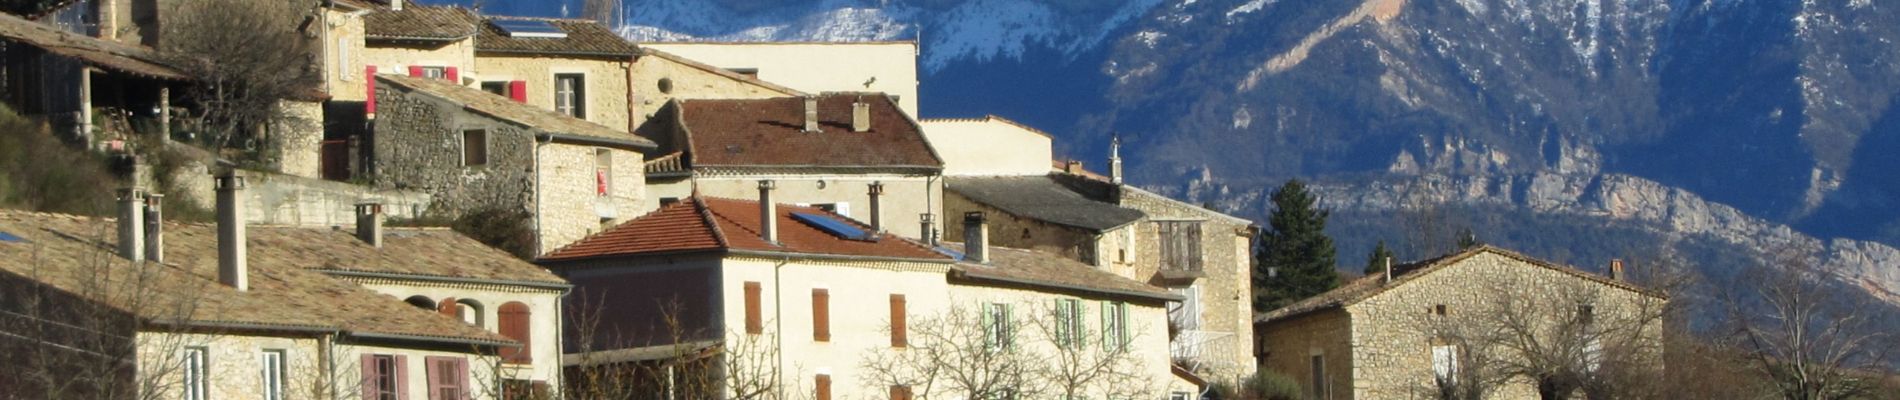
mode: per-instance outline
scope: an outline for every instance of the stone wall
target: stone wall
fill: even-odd
[[[630,131],[628,72],[631,59],[562,58],[486,54],[478,54],[475,63],[478,72],[471,79],[478,82],[495,81],[525,81],[526,103],[542,109],[555,110],[556,92],[555,74],[577,73],[585,75],[583,84],[585,120],[617,130]]]
[[[1028,249],[1057,255],[1093,265],[1096,259],[1096,248],[1099,241],[1110,241],[1103,236],[1119,237],[1123,235],[1099,235],[1082,229],[1048,223],[1037,219],[1017,217],[992,207],[978,203],[956,193],[945,193],[944,198],[945,217],[939,218],[945,241],[962,242],[964,233],[962,222],[965,212],[979,211],[985,213],[988,226],[990,243],[995,246]]]
[[[285,119],[273,123],[270,131],[279,152],[278,170],[284,174],[321,179],[321,142],[324,137],[324,111],[322,102],[280,101],[277,105],[285,115]]]
[[[1252,298],[1251,222],[1197,207],[1142,190],[1125,187],[1122,191],[1121,206],[1143,211],[1149,217],[1139,224],[1135,250],[1137,271],[1132,277],[1148,282],[1161,267],[1161,240],[1158,221],[1199,221],[1203,277],[1195,280],[1194,286],[1198,287],[1201,311],[1199,331],[1206,332],[1211,347],[1228,349],[1207,353],[1217,358],[1206,364],[1211,368],[1206,377],[1218,380],[1239,379],[1252,374],[1256,363],[1252,358],[1253,317]]]
[[[407,190],[429,193],[433,198],[429,210],[433,216],[454,217],[473,211],[492,209],[510,209],[531,211],[533,175],[533,132],[523,127],[466,111],[461,105],[430,96],[405,92],[387,85],[377,87],[379,113],[371,143],[372,163],[369,176],[376,188]],[[486,130],[488,150],[486,164],[465,166],[463,160],[463,137],[465,130]]]
[[[755,99],[790,96],[786,93],[751,82],[708,71],[683,63],[657,56],[645,56],[637,59],[631,67],[628,81],[634,94],[627,98],[633,111],[630,117],[635,127],[653,118],[660,108],[673,99]]]
[[[333,101],[343,101],[360,102],[366,100],[368,96],[366,82],[374,77],[366,76],[366,61],[363,17],[358,14],[342,11],[335,8],[325,8],[324,17],[328,23],[327,30],[328,36],[320,46],[323,51],[324,64],[319,68],[324,72],[325,84]],[[390,69],[378,71],[389,73],[406,72]]]
[[[1282,321],[1263,327],[1258,338],[1261,353],[1260,368],[1288,377],[1300,385],[1309,398],[1352,399],[1356,372],[1353,352],[1353,319],[1347,313],[1335,310],[1320,312]],[[1312,363],[1315,356],[1323,357],[1324,385],[1330,397],[1317,397]]]
[[[918,45],[914,42],[826,43],[705,43],[674,42],[670,43],[640,43],[642,47],[664,51],[722,68],[755,68],[759,79],[810,93],[833,91],[859,91],[882,92],[896,96],[899,106],[910,116],[919,115],[917,59]]]
[[[535,200],[536,207],[539,253],[546,253],[643,214],[647,197],[643,171],[644,159],[638,152],[600,147],[553,143],[537,145],[537,181],[542,189]],[[601,151],[606,151],[611,164],[608,173],[608,196],[600,196],[597,190],[600,182],[596,174],[597,157]]]

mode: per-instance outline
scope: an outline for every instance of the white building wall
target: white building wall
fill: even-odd
[[[1082,321],[1091,345],[1098,349],[1102,345],[1103,323],[1102,307],[1107,303],[1122,302],[1126,307],[1131,359],[1125,366],[1141,370],[1147,379],[1136,388],[1121,387],[1114,390],[1125,393],[1134,390],[1150,395],[1141,398],[1163,398],[1168,394],[1176,392],[1198,393],[1197,389],[1171,373],[1166,309],[1158,302],[1128,302],[1124,300],[1041,291],[963,284],[951,285],[949,300],[953,307],[976,309],[986,304],[1004,303],[1013,309],[1019,348],[1034,354],[1054,355],[1063,354],[1032,319],[1051,319],[1054,302],[1059,299],[1080,300]],[[1090,392],[1088,398],[1104,397],[1103,392]]]
[[[405,300],[412,296],[423,296],[438,304],[446,299],[469,300],[479,306],[479,328],[499,334],[499,307],[509,302],[522,302],[530,308],[531,364],[503,364],[499,378],[544,381],[552,387],[560,387],[560,358],[563,353],[561,336],[562,294],[561,290],[495,285],[485,285],[410,281],[406,282],[387,279],[347,278],[371,290]]]
[[[322,359],[324,353],[320,339],[270,336],[141,332],[137,337],[141,377],[152,374],[152,399],[183,399],[184,371],[180,366],[187,348],[203,348],[206,352],[207,399],[237,399],[258,398],[264,389],[263,356],[264,351],[282,351],[284,355],[285,398],[301,399],[316,398],[325,391],[335,390],[337,398],[361,398],[361,357],[365,354],[403,355],[407,364],[402,367],[407,381],[407,399],[428,399],[425,357],[440,356],[468,359],[470,399],[499,399],[488,379],[497,376],[494,371],[495,358],[459,352],[334,343],[330,350],[332,362],[327,371]]]
[[[663,51],[708,64],[728,69],[757,68],[759,79],[810,93],[849,91],[883,92],[897,96],[900,107],[910,116],[919,115],[917,59],[918,45],[913,42],[824,43],[640,43],[644,47]]]
[[[980,119],[928,119],[919,121],[927,140],[940,157],[944,159],[944,176],[997,176],[1044,175],[1051,171],[1053,156],[1053,140],[1048,134],[993,116]]]

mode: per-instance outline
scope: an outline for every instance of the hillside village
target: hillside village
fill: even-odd
[[[916,43],[632,43],[594,21],[485,15],[473,9],[382,0],[324,0],[294,30],[308,39],[309,86],[266,107],[279,113],[256,146],[275,157],[245,163],[199,147],[183,120],[209,106],[180,99],[203,79],[158,53],[173,15],[149,0],[75,0],[34,15],[0,15],[6,105],[90,150],[131,160],[113,218],[0,209],[1,344],[16,365],[0,373],[0,398],[533,399],[537,398],[794,399],[1032,398],[1205,399],[1269,370],[1314,399],[1428,398],[1490,378],[1502,398],[1536,398],[1548,387],[1584,383],[1475,375],[1490,348],[1456,331],[1503,298],[1534,319],[1526,329],[1565,331],[1574,371],[1633,370],[1661,364],[1663,292],[1634,283],[1619,261],[1603,276],[1486,245],[1389,267],[1285,307],[1256,312],[1255,243],[1267,225],[1150,192],[1124,181],[1122,160],[1142,153],[1116,144],[1103,167],[1061,157],[1050,134],[1004,118],[920,119]],[[193,156],[180,168],[160,168],[140,151],[175,148]],[[166,210],[190,205],[212,211],[213,221],[169,221]],[[441,221],[479,222],[493,234],[449,230]]]

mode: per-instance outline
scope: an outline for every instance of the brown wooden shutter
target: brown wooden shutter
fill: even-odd
[[[907,316],[906,299],[903,294],[892,294],[890,297],[890,315],[891,347],[907,347]]]
[[[823,374],[818,374],[815,379],[815,387],[816,391],[815,396],[815,400],[831,400],[831,380],[829,375]]]
[[[525,304],[518,302],[509,302],[501,306],[498,311],[499,317],[499,333],[520,343],[520,348],[502,347],[499,353],[505,362],[523,364],[532,362],[531,342],[531,312]]]
[[[829,327],[829,297],[827,289],[813,289],[812,296],[813,318],[814,340],[822,342],[830,340]]]
[[[407,363],[407,359],[405,355],[394,355],[393,360],[394,366],[390,369],[395,376],[394,383],[395,381],[396,398],[399,400],[408,400],[408,375],[406,369]]]
[[[889,396],[890,400],[912,400],[911,388],[908,386],[897,385],[889,387]]]
[[[459,310],[460,306],[456,297],[446,297],[438,303],[437,310],[439,313],[454,318],[460,318]]]
[[[376,366],[376,356],[371,354],[365,354],[361,356],[361,365],[360,367],[361,379],[360,385],[363,399],[378,399],[380,392],[379,384],[381,380],[381,376]]]
[[[745,330],[747,334],[762,334],[763,331],[761,303],[761,287],[759,282],[744,282]]]

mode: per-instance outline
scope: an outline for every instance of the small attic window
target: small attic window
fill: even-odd
[[[792,218],[839,238],[850,240],[871,241],[875,238],[864,230],[853,225],[833,218],[827,215],[813,213],[793,212]]]
[[[0,231],[0,242],[11,243],[27,243],[27,240],[18,236],[12,234],[8,232]]]
[[[540,20],[491,20],[490,22],[510,37],[521,38],[566,38],[568,34],[548,21]]]

